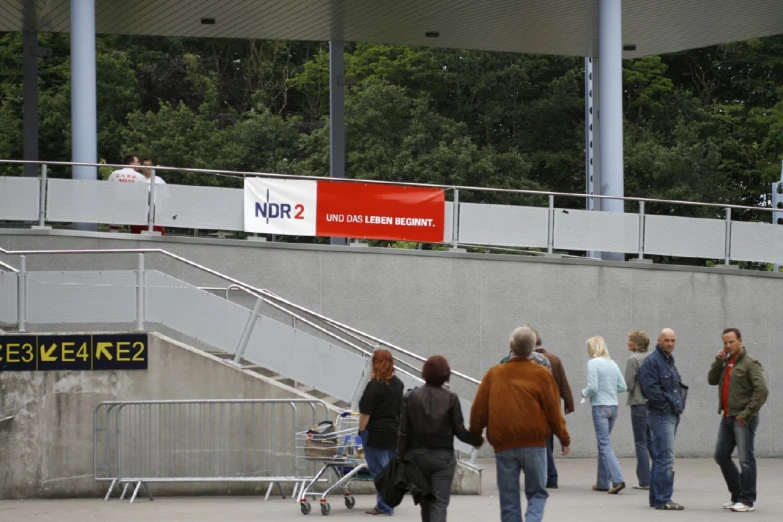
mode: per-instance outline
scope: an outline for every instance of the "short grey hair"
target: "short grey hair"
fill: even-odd
[[[510,347],[512,352],[519,357],[528,358],[533,351],[535,346],[537,337],[532,328],[526,326],[522,326],[515,329],[512,333],[510,339]]]

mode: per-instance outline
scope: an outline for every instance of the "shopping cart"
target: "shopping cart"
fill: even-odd
[[[328,494],[337,488],[342,488],[345,506],[351,510],[355,505],[355,499],[348,489],[348,485],[364,471],[364,478],[368,478],[367,466],[364,460],[364,452],[359,434],[359,413],[346,411],[339,414],[334,422],[325,421],[307,431],[296,434],[297,450],[297,457],[311,462],[316,461],[324,464],[313,478],[306,483],[299,496],[300,511],[306,515],[312,512],[308,497],[320,497],[320,507],[322,515],[330,515],[331,507],[327,499]],[[331,470],[338,480],[322,493],[312,492],[310,490],[322,476],[327,475]]]

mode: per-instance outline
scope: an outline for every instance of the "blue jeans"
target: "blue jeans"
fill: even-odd
[[[380,448],[364,445],[365,458],[369,471],[373,478],[378,476],[385,467],[395,456],[396,452],[394,448]],[[384,502],[382,496],[378,492],[376,503],[376,507],[380,512],[393,514],[394,510]]]
[[[598,450],[598,472],[596,486],[607,489],[613,485],[624,482],[623,474],[620,468],[619,462],[612,448],[610,436],[617,416],[618,406],[592,406],[592,412],[593,420]]]
[[[546,486],[558,486],[558,474],[556,466],[554,460],[554,436],[550,436],[547,442],[547,477]]]
[[[636,472],[639,486],[650,486],[650,462],[653,455],[653,445],[652,436],[648,420],[648,409],[646,404],[631,406],[631,418],[637,463]]]
[[[744,426],[740,426],[735,417],[725,417],[721,419],[714,458],[719,465],[731,495],[731,501],[753,506],[756,499],[756,483],[757,473],[754,452],[754,440],[759,421],[758,417],[754,418]],[[732,458],[732,451],[737,447],[741,471],[738,469]]]
[[[524,491],[528,502],[525,517],[526,522],[542,522],[546,501],[549,495],[546,490],[547,468],[546,447],[522,447],[507,450],[496,453],[497,480],[501,512],[501,522],[522,522],[520,490],[520,473],[524,473],[525,479]]]
[[[678,414],[649,410],[648,419],[653,439],[653,458],[649,500],[651,506],[655,507],[670,503],[673,491],[675,450],[674,449],[676,433],[680,418]]]

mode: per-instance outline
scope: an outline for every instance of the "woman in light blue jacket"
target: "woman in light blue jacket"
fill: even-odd
[[[587,386],[582,392],[583,397],[590,398],[592,406],[592,414],[598,449],[598,467],[597,482],[592,488],[597,491],[604,491],[615,495],[625,488],[625,483],[619,463],[611,445],[611,432],[617,417],[618,409],[618,393],[626,392],[627,388],[622,374],[616,363],[612,361],[604,339],[598,335],[587,340],[587,350],[590,357],[587,366]]]

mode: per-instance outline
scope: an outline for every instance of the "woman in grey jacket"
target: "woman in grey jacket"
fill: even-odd
[[[587,364],[588,382],[587,386],[582,392],[582,396],[590,398],[592,406],[592,414],[598,449],[598,467],[597,482],[592,488],[597,491],[606,491],[611,494],[616,494],[625,488],[624,478],[616,456],[611,445],[611,432],[617,417],[618,405],[617,394],[626,391],[626,384],[619,368],[615,362],[611,360],[610,354],[603,338],[598,335],[587,340],[587,350],[591,359]]]
[[[450,378],[450,368],[444,356],[436,355],[429,358],[425,363],[422,370],[422,377],[426,384],[408,393],[403,402],[397,448],[397,455],[414,462],[429,482],[430,490],[434,493],[434,498],[423,498],[420,504],[422,522],[445,522],[451,487],[456,466],[453,442],[455,436],[463,442],[478,447],[482,445],[484,438],[469,433],[465,427],[458,395],[441,387]]]
[[[634,489],[649,490],[651,475],[651,461],[653,453],[651,432],[647,416],[647,401],[643,396],[639,382],[639,371],[642,363],[649,354],[648,349],[650,341],[647,333],[637,330],[629,333],[627,345],[629,350],[632,354],[627,361],[625,373],[625,379],[628,389],[627,405],[631,407],[631,418],[637,463],[636,470],[638,485],[633,485]]]

